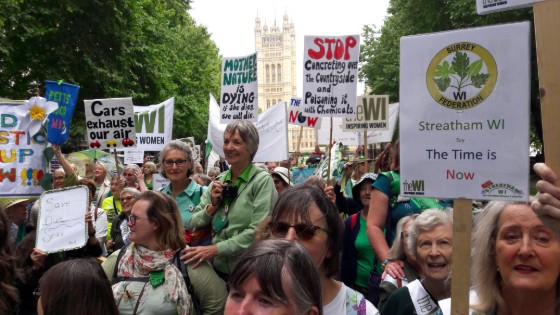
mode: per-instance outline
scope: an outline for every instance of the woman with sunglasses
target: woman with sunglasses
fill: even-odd
[[[201,229],[194,231],[188,230],[188,223],[193,213],[195,208],[200,202],[202,194],[205,188],[201,187],[197,182],[191,179],[194,172],[193,154],[191,149],[186,143],[179,140],[173,140],[164,146],[163,150],[160,153],[159,158],[162,163],[161,173],[162,177],[169,179],[170,184],[160,189],[159,191],[173,198],[176,202],[178,206],[182,221],[187,244],[191,246],[208,245],[211,243],[211,228]]]
[[[339,274],[339,254],[341,247],[342,224],[336,207],[326,196],[322,190],[315,186],[304,185],[299,187],[291,187],[285,190],[280,196],[270,215],[269,222],[261,232],[259,238],[283,239],[293,242],[298,242],[308,251],[318,270],[322,292],[323,314],[327,315],[352,314],[378,314],[377,309],[360,293],[348,287],[343,283],[333,278]]]
[[[250,246],[254,239],[255,232],[258,225],[268,214],[277,197],[272,178],[268,172],[252,164],[252,160],[256,154],[259,144],[259,137],[256,127],[249,121],[236,121],[228,124],[224,132],[224,152],[227,162],[231,165],[230,170],[217,177],[205,193],[190,220],[189,227],[195,231],[210,226],[214,232],[213,245],[187,248],[186,253],[182,258],[197,265],[208,260],[213,260],[214,267],[219,275],[225,280],[232,271],[241,251]]]
[[[145,191],[133,205],[128,221],[128,226],[131,230],[129,238],[131,242],[128,246],[112,254],[103,264],[103,268],[109,279],[114,283],[112,287],[114,297],[121,315],[132,314],[156,314],[161,315],[194,314],[192,297],[189,293],[183,274],[177,266],[179,251],[186,246],[184,236],[184,231],[177,205],[171,197],[158,192]],[[225,283],[216,275],[209,264],[205,263],[194,270],[191,265],[186,268],[190,280],[198,299],[203,314],[222,314],[227,294]]]

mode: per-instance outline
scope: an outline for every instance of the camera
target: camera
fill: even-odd
[[[228,186],[230,185],[223,187],[222,193],[222,197],[227,198],[233,199],[237,197],[238,192],[238,188],[235,186]]]

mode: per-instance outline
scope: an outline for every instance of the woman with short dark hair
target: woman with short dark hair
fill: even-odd
[[[105,314],[108,315],[118,315],[119,313],[114,300],[109,281],[108,280],[99,264],[95,260],[87,259],[74,259],[57,264],[44,274],[40,281],[39,290],[34,294],[40,298],[37,304],[37,310],[39,315],[72,315],[76,314],[91,315]]]
[[[302,245],[281,240],[264,240],[253,244],[241,255],[229,280],[230,290],[224,314],[231,315],[242,313],[259,314],[265,313],[269,315],[271,306],[275,314],[314,315],[323,315],[322,309],[321,290],[318,273],[310,256]]]

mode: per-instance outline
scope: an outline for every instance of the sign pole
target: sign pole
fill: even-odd
[[[331,169],[331,151],[332,143],[333,125],[333,118],[331,115],[330,120],[330,128],[329,145],[327,146],[328,154],[328,164],[327,185],[331,184],[330,183]]]
[[[296,151],[300,151],[301,142],[303,133],[303,126],[300,126],[299,134],[298,139],[297,145],[296,147]]]
[[[557,59],[560,54],[560,44],[558,41],[558,35],[560,32],[560,19],[558,19],[560,12],[560,1],[551,1],[538,2],[533,5],[538,68],[540,91],[541,113],[542,119],[545,154],[545,159],[548,166],[556,173],[560,175],[560,146],[557,139],[560,134],[560,124],[559,126],[556,119],[560,114],[560,90],[557,83],[560,82],[560,61]],[[560,183],[556,182],[557,187]]]
[[[472,199],[454,199],[453,216],[453,237],[452,266],[451,275],[452,275],[451,298],[451,314],[458,315],[469,315],[469,309],[470,270],[471,248],[472,218]]]
[[[119,163],[117,154],[117,150],[118,149],[114,148],[114,154],[116,169],[117,174],[117,178],[121,177],[120,176]]]
[[[367,141],[367,130],[364,130],[364,140],[363,153],[365,161],[365,165],[366,173],[369,173],[368,163],[369,153],[367,147],[368,146]]]

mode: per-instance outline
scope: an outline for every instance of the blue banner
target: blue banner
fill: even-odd
[[[54,144],[62,144],[67,140],[70,130],[70,124],[76,104],[80,87],[72,84],[47,80],[46,81],[46,89],[45,96],[48,101],[53,101],[58,103],[59,107],[56,111],[50,114],[49,117],[47,132],[47,141]]]

